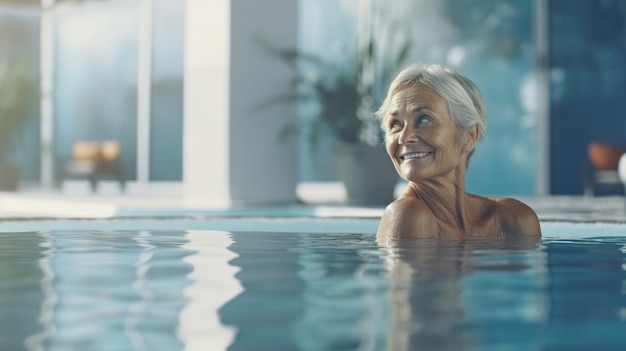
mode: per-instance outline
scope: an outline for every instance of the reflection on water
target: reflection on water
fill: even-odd
[[[77,349],[88,350],[128,350],[181,349],[185,346],[176,336],[177,316],[187,303],[182,291],[192,282],[187,277],[192,267],[181,259],[195,252],[181,247],[188,242],[182,232],[70,231],[52,231],[47,233],[3,233],[1,237],[0,254],[2,261],[0,288],[3,327],[0,333],[0,349],[59,350]]]
[[[183,248],[196,250],[195,254],[185,257],[184,261],[193,266],[193,270],[188,277],[194,282],[184,290],[184,295],[189,301],[180,313],[178,335],[185,344],[185,351],[225,350],[233,342],[237,329],[231,326],[225,326],[219,320],[217,311],[225,303],[242,291],[242,286],[234,276],[239,271],[228,262],[238,256],[226,248],[233,244],[230,232],[198,230],[189,230],[186,236],[189,241]]]
[[[181,349],[182,345],[177,339],[171,337],[171,331],[175,329],[177,321],[173,318],[187,302],[181,290],[191,283],[186,277],[192,268],[181,259],[192,252],[181,248],[187,241],[182,232],[164,232],[155,234],[143,232],[53,232],[53,239],[56,249],[55,255],[52,259],[52,266],[55,272],[55,287],[58,297],[54,314],[55,334],[45,342],[46,346],[53,349],[76,348],[93,350],[122,349]]]
[[[0,350],[19,350],[24,348],[23,342],[28,336],[42,333],[38,322],[41,304],[45,297],[39,284],[42,279],[42,272],[39,266],[39,260],[47,249],[38,243],[45,242],[35,233],[3,233],[0,245],[0,326]]]
[[[480,336],[476,334],[468,323],[471,319],[473,299],[466,300],[464,295],[473,294],[472,287],[462,281],[476,271],[496,271],[502,273],[505,279],[531,268],[533,257],[525,254],[512,260],[518,250],[524,250],[528,253],[537,248],[540,239],[532,238],[510,239],[462,238],[458,239],[433,239],[396,241],[389,244],[385,258],[391,284],[389,292],[393,313],[393,327],[389,335],[387,350],[413,350],[418,348],[437,350],[462,350],[476,348],[480,343]],[[496,285],[492,283],[476,287],[485,295]],[[507,316],[519,318],[517,314],[512,313]],[[507,296],[511,296],[511,291],[503,291]],[[477,296],[479,301],[486,299]]]
[[[390,325],[390,311],[386,293],[389,286],[386,278],[386,271],[380,258],[380,251],[371,236],[358,234],[301,234],[298,238],[298,246],[292,250],[299,253],[298,262],[300,267],[299,276],[305,283],[306,287],[302,296],[303,312],[294,325],[294,333],[300,350],[383,350]]]
[[[467,349],[480,344],[480,336],[468,320],[477,312],[471,306],[482,299],[474,293],[486,289],[475,280],[465,284],[464,280],[475,272],[486,274],[496,272],[509,281],[520,281],[520,275],[529,276],[521,284],[533,289],[519,295],[527,295],[508,307],[506,319],[520,320],[520,314],[538,301],[542,275],[538,272],[528,273],[541,265],[538,239],[516,240],[428,240],[397,242],[387,247],[378,247],[373,235],[345,234],[231,233],[234,243],[228,248],[239,255],[229,263],[242,269],[236,276],[244,288],[243,292],[220,309],[221,320],[226,324],[236,326],[239,332],[229,350],[270,349],[333,350],[411,350],[419,346],[426,349],[447,350]],[[517,297],[505,288],[502,295]]]
[[[550,323],[545,326],[547,343],[562,345],[562,349],[575,350],[626,350],[626,339],[624,335],[626,320],[626,237],[603,237],[605,238],[574,240],[556,240],[546,243],[547,261],[547,280],[549,285],[548,294],[550,303],[549,316]]]
[[[622,332],[626,318],[625,258],[626,237],[571,240],[416,240],[377,246],[374,234],[328,234],[227,232],[207,230],[189,231],[53,231],[38,233],[0,233],[0,350],[262,350],[412,350],[417,348],[441,350],[626,349]]]
[[[41,241],[38,246],[44,249],[41,256],[38,260],[38,265],[41,271],[42,276],[40,280],[40,285],[43,298],[39,309],[40,313],[38,321],[42,328],[40,332],[30,336],[23,342],[27,350],[43,350],[43,341],[54,334],[55,328],[53,320],[53,313],[57,299],[57,294],[54,288],[54,272],[51,265],[51,259],[54,255],[55,249],[49,233],[37,233],[40,237]]]
[[[292,326],[302,313],[304,307],[301,298],[306,287],[305,282],[299,275],[298,253],[292,251],[299,244],[296,236],[278,233],[231,233],[233,242],[228,248],[238,256],[231,260],[230,264],[240,269],[235,276],[241,283],[243,292],[222,306],[219,311],[221,322],[226,325],[235,326],[238,333],[228,350],[298,350],[297,341],[292,332]]]

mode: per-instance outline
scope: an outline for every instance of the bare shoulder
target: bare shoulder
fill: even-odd
[[[493,199],[497,202],[498,213],[503,227],[503,231],[507,234],[518,235],[522,235],[541,236],[541,231],[538,217],[534,210],[524,203],[518,200],[511,198]]]
[[[405,195],[400,197],[386,207],[383,213],[377,234],[377,238],[378,242],[385,241],[390,238],[404,238],[435,237],[437,234],[437,223],[430,209],[420,200],[414,197]]]

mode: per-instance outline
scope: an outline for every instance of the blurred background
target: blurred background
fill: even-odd
[[[356,52],[366,34],[380,39],[378,49],[386,53],[395,41],[409,44],[404,63],[417,61],[439,63],[453,67],[475,81],[485,95],[489,121],[486,138],[478,146],[467,176],[467,191],[487,195],[611,194],[624,192],[612,174],[615,165],[595,166],[589,156],[590,143],[620,147],[626,146],[626,20],[626,0],[309,0],[298,0],[298,49],[334,63]],[[75,157],[77,141],[113,141],[120,147],[118,170],[129,183],[182,182],[183,174],[185,0],[0,0],[0,128],[1,144],[0,163],[19,166],[19,187],[54,188],[65,169],[67,160]],[[337,141],[331,133],[321,135],[316,153],[304,134],[298,140],[297,174],[300,182],[336,182],[337,174],[331,155]],[[309,109],[303,104],[296,119],[311,119]]]

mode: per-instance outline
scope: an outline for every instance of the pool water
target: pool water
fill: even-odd
[[[626,236],[606,235],[626,231],[626,227],[586,227],[571,238],[547,233],[542,240],[422,240],[397,243],[388,247],[377,246],[373,232],[317,232],[314,225],[312,232],[283,232],[211,229],[153,229],[160,226],[152,223],[144,229],[57,229],[0,233],[0,350],[467,350],[626,350]]]

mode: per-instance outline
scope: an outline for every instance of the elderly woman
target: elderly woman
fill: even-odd
[[[538,216],[531,208],[519,201],[508,198],[487,198],[465,193],[465,176],[469,161],[479,140],[484,136],[486,125],[486,113],[482,95],[473,82],[453,70],[436,65],[414,64],[403,70],[390,85],[387,96],[376,115],[381,119],[385,135],[386,149],[398,173],[409,182],[406,192],[386,208],[380,222],[377,238],[380,243],[394,238],[453,237],[473,235],[499,237],[522,235],[541,236]]]

